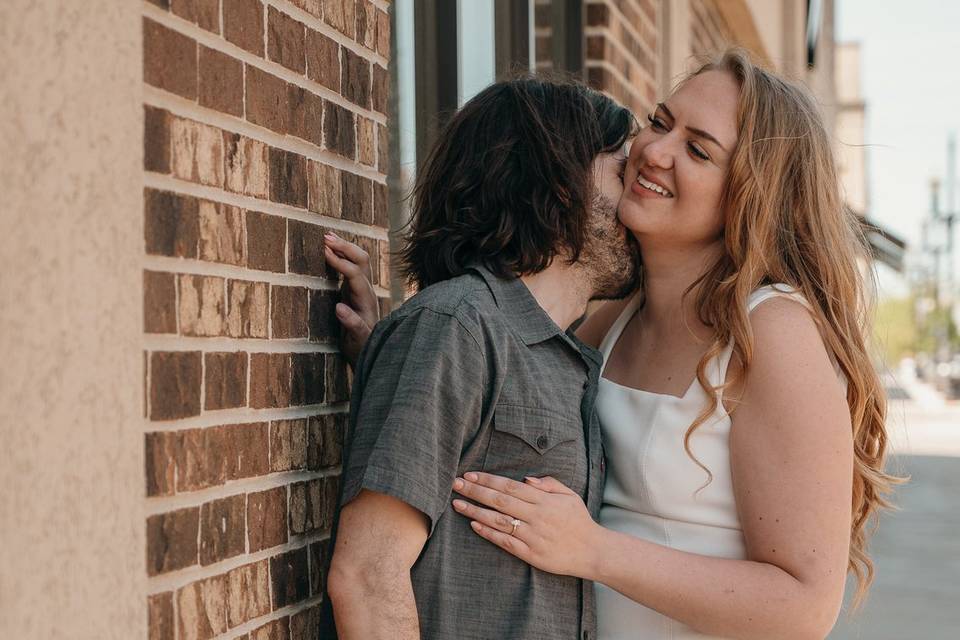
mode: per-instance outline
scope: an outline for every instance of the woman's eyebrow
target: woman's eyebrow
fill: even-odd
[[[724,151],[728,151],[714,136],[703,130],[695,127],[686,126],[685,128],[692,133],[713,142]],[[663,110],[671,120],[677,120],[667,106],[663,103],[658,103],[657,107]]]

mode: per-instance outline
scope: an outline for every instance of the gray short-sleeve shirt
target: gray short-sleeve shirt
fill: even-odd
[[[601,501],[602,450],[594,404],[601,359],[599,353],[560,329],[549,318],[519,278],[500,279],[481,266],[464,275],[426,288],[375,327],[357,366],[351,408],[351,424],[341,503],[346,504],[364,488],[401,499],[428,516],[431,533],[411,574],[423,638],[516,639],[594,638],[595,626],[592,585],[577,578],[546,573],[527,565],[474,534],[468,520],[451,509],[454,477],[475,469],[520,479],[527,475],[552,475],[580,494],[596,518]]]

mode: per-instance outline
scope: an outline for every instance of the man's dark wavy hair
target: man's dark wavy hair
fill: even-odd
[[[585,242],[588,214],[594,195],[593,160],[601,153],[616,150],[637,130],[636,120],[630,111],[599,92],[573,81],[527,77],[494,83],[466,103],[445,126],[420,171],[412,194],[413,206],[404,248],[399,254],[399,268],[408,281],[420,288],[460,275],[473,262],[482,264],[501,277],[536,273],[547,268],[557,255],[569,255],[571,262],[578,260]]]

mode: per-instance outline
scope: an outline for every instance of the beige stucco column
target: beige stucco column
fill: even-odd
[[[0,624],[1,638],[139,638],[146,634],[143,495],[141,305],[142,193],[141,4],[108,0],[6,0],[0,4],[0,222]]]

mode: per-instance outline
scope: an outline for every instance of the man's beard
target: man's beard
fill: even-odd
[[[587,237],[579,262],[585,269],[593,288],[591,299],[622,299],[637,289],[640,283],[641,259],[639,246],[635,238],[619,221],[617,215],[617,205],[598,193],[594,199],[587,225]]]

